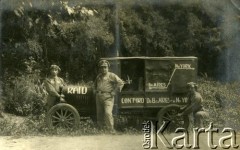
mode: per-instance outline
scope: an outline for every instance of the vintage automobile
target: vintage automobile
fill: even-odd
[[[116,116],[137,116],[149,120],[156,120],[160,122],[167,120],[171,121],[172,126],[179,124],[183,124],[183,120],[182,117],[177,116],[180,107],[186,105],[188,100],[187,95],[187,82],[196,82],[197,78],[197,57],[113,57],[111,58],[101,58],[110,61],[110,71],[115,73],[126,82],[121,92],[116,95],[113,113]],[[89,116],[94,119],[96,116],[96,109],[95,98],[92,85],[81,84],[79,85],[71,85],[64,87],[62,92],[65,96],[66,103],[60,103],[52,107],[49,111],[47,117],[47,122],[49,126],[76,127],[78,124],[81,117]]]

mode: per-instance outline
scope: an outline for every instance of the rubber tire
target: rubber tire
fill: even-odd
[[[53,119],[52,115],[54,115],[57,111],[62,110],[67,110],[67,112],[69,112],[67,116],[71,116],[69,114],[73,115],[73,123],[70,128],[72,128],[76,129],[79,125],[80,120],[80,116],[78,112],[72,105],[64,103],[60,103],[54,106],[48,111],[46,119],[47,126],[50,128],[56,128],[56,127],[53,123]]]
[[[163,121],[169,121],[165,119],[164,120],[164,116],[166,116],[166,112],[167,113],[171,110],[175,111],[175,115],[174,113],[173,116],[178,114],[178,113],[180,110],[180,106],[176,104],[171,104],[163,108],[158,112],[157,117],[158,125],[158,129],[160,128],[163,123]],[[176,128],[182,127],[183,128],[184,128],[183,124],[185,123],[183,117],[174,117],[172,118],[177,120],[171,120],[171,121],[168,126],[166,130],[168,132],[175,132]],[[189,117],[186,123],[190,124],[189,123]],[[182,123],[176,122],[178,121],[182,121]]]

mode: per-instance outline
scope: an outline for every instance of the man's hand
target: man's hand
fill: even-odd
[[[179,117],[183,116],[183,113],[179,113],[178,112],[177,117]]]
[[[185,107],[181,107],[178,114],[177,113],[177,117],[179,117],[183,116],[184,110],[187,108]]]
[[[112,95],[110,96],[115,96],[116,94],[115,90],[114,92],[113,90],[110,94]]]
[[[66,97],[62,94],[60,96],[60,102],[66,102],[64,98]]]
[[[180,110],[180,112],[182,112],[187,108],[185,107],[181,107]]]

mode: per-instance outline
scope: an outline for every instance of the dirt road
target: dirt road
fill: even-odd
[[[124,135],[96,135],[92,136],[88,136],[70,137],[23,137],[19,138],[9,137],[0,137],[0,150],[118,150],[122,149],[125,150],[129,149],[134,150],[138,150],[142,149],[142,136],[140,135],[130,135],[132,136]]]
[[[142,143],[143,145],[143,135],[121,135],[95,135],[89,136],[67,137],[55,137],[57,136],[49,137],[0,137],[0,150],[143,150]],[[208,136],[204,135],[200,137],[200,144],[199,142],[200,149],[206,150],[209,149],[207,145],[207,137]],[[216,135],[213,140],[213,143],[217,145],[220,137],[219,135]],[[166,149],[158,139],[158,149]],[[237,138],[237,144],[240,144],[240,136],[238,133]],[[167,136],[168,139],[171,139],[170,136]],[[223,149],[218,146],[217,150],[218,149]],[[192,141],[190,135],[190,143]]]

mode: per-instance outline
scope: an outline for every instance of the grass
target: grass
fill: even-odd
[[[47,136],[55,135],[60,136],[76,136],[87,135],[106,134],[110,134],[109,131],[103,130],[99,130],[96,125],[97,124],[90,119],[89,119],[81,121],[78,128],[76,129],[65,129],[63,128],[51,129],[46,126],[45,119],[45,114],[43,114],[39,116],[17,117],[17,116],[13,117],[5,116],[6,117],[0,119],[0,135],[3,136],[33,136],[40,136],[38,135]],[[142,132],[141,131],[135,128],[126,126],[121,128],[117,127],[117,134],[139,134]],[[22,121],[17,121],[20,120]]]

